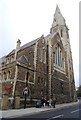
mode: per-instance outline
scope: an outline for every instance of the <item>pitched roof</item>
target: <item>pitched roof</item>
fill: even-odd
[[[5,57],[7,57],[15,53],[15,49],[14,49]]]
[[[59,33],[55,32],[52,34],[48,34],[48,35],[44,37],[46,42],[51,38],[52,38],[57,34]]]
[[[29,47],[35,44],[36,44],[36,43],[38,39],[36,39],[20,47],[19,51],[25,50],[24,49]],[[0,64],[4,62],[6,62],[6,57],[7,57],[14,54],[15,53],[15,49],[13,49],[9,54],[1,58],[0,59]],[[24,56],[22,56],[18,59],[21,61],[25,63],[26,64],[28,64],[28,62]],[[55,32],[52,36],[52,34],[48,34],[48,35],[44,37],[46,42],[47,42],[47,40],[51,37],[56,34]]]
[[[37,40],[34,40],[20,47],[19,51],[29,47],[35,44]]]
[[[20,47],[19,51],[20,51],[33,45],[36,43],[37,40],[38,39],[34,40]],[[15,53],[15,49],[14,49],[5,57],[7,57]]]
[[[6,63],[6,56],[2,56],[4,57],[0,58],[0,64],[4,63],[5,61]]]

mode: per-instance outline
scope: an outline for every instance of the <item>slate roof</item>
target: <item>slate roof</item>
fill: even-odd
[[[35,40],[34,40],[20,47],[19,51],[20,51],[33,45],[36,43],[37,39]],[[4,56],[1,58],[0,59],[0,64],[3,64],[1,63],[6,62],[6,57],[7,57],[15,53],[15,49],[13,49],[8,55]],[[26,63],[27,61],[26,62],[24,58],[22,58]]]
[[[4,57],[0,58],[0,64],[7,62],[6,61],[6,56],[2,56]]]
[[[15,49],[14,49],[5,57],[7,57],[15,53]]]
[[[20,51],[31,46],[35,44],[37,40],[34,40],[20,47],[19,51]],[[15,53],[15,49],[11,51],[6,57],[7,57]]]
[[[35,44],[37,40],[34,40],[20,47],[19,51],[29,47]]]
[[[36,39],[20,47],[19,51],[25,50],[24,49],[29,47],[35,44],[36,44],[36,43],[38,39]],[[7,57],[14,54],[15,53],[15,49],[13,49],[9,54],[1,58],[0,59],[0,65],[2,62],[6,62],[6,57]],[[47,40],[57,34],[55,32],[52,36],[52,34],[48,34],[48,35],[44,37],[46,42],[47,42]],[[27,62],[23,56],[20,56],[23,58],[20,58],[22,61]],[[27,64],[27,63],[26,62],[26,64]]]
[[[47,42],[48,39],[52,38],[57,34],[59,33],[55,32],[54,34],[48,34],[48,35],[44,37],[46,42]]]

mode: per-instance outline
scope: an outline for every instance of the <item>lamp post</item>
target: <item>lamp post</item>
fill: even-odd
[[[27,98],[29,95],[29,91],[28,84],[29,72],[27,72],[26,80],[26,84],[25,87],[23,91],[24,99],[25,97],[24,104],[24,108],[26,108],[26,104]]]
[[[26,87],[28,87],[28,82],[29,76],[29,72],[27,72],[26,81]]]
[[[24,104],[24,108],[26,108],[26,104],[27,98],[29,95],[29,88],[27,87],[25,87],[23,91],[24,99],[25,97]]]

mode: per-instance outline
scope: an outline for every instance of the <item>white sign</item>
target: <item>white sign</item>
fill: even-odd
[[[27,87],[25,87],[23,91],[24,95],[29,95],[29,88]]]

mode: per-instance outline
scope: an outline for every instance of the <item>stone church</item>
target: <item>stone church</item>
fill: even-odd
[[[73,64],[71,48],[70,43],[68,28],[66,24],[66,22],[60,11],[59,7],[57,5],[55,12],[53,22],[50,30],[50,34],[49,34],[46,36],[42,35],[42,36],[22,46],[21,45],[21,41],[18,39],[16,47],[16,49],[14,49],[7,55],[0,58],[0,86],[2,90],[2,94],[3,93],[6,91],[10,97],[14,95],[16,91],[21,95],[19,96],[23,97],[22,93],[23,89],[27,86],[29,88],[30,92],[29,97],[39,99],[42,97],[43,97],[50,100],[51,98],[52,100],[55,96],[59,103],[72,101],[75,100],[76,95],[75,92],[75,84],[74,77]]]

